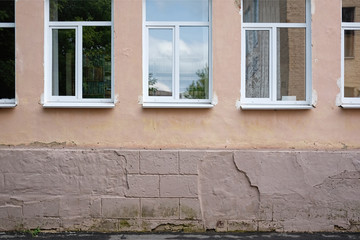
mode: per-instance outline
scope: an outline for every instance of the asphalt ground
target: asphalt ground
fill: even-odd
[[[34,237],[29,233],[8,233],[0,232],[0,240],[78,240],[154,240],[226,240],[234,240],[238,239],[249,240],[353,240],[360,239],[360,233],[236,233],[232,234],[226,233],[222,234],[218,233],[206,233],[198,234],[176,233],[137,234],[131,233],[127,234],[111,233],[81,233],[77,232],[57,233],[40,233]]]

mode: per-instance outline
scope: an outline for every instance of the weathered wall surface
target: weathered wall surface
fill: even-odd
[[[212,229],[219,231],[340,231],[360,231],[360,151],[325,152],[321,151],[169,151],[125,150],[32,149],[10,149],[2,148],[0,154],[0,231],[7,230],[36,228],[62,230],[131,231],[174,230],[197,231]]]
[[[301,231],[359,231],[360,219],[360,152],[356,149],[360,149],[359,110],[342,110],[336,106],[336,97],[340,90],[337,83],[340,78],[341,60],[341,0],[312,0],[312,79],[313,97],[317,99],[316,108],[305,111],[240,111],[235,106],[240,97],[241,65],[241,15],[233,0],[213,0],[212,44],[213,66],[213,92],[218,104],[212,109],[143,109],[139,101],[142,91],[142,0],[114,0],[114,35],[115,91],[118,101],[114,109],[44,109],[40,102],[44,89],[44,0],[16,0],[16,90],[18,106],[12,109],[0,109],[0,145],[13,146],[0,148],[0,230],[36,228],[64,230],[68,229],[122,231],[142,231],[174,229],[193,230],[215,229],[219,231],[252,230]],[[101,148],[128,149],[134,150],[101,150]],[[267,150],[229,150],[225,149],[271,149]],[[89,146],[96,150],[81,150]],[[157,149],[184,149],[175,151]],[[12,147],[20,145],[24,148]]]
[[[325,149],[360,148],[360,138],[358,123],[360,111],[354,110],[343,110],[335,106],[336,96],[340,91],[337,82],[340,77],[340,46],[341,0],[312,0],[313,88],[317,93],[318,100],[316,108],[308,111],[238,111],[235,106],[240,97],[241,65],[241,18],[238,7],[234,4],[234,0],[213,0],[213,91],[219,102],[213,109],[143,109],[138,100],[142,93],[142,0],[114,0],[115,28],[114,50],[115,54],[115,92],[118,102],[114,109],[44,109],[40,103],[44,88],[44,0],[17,0],[16,5],[16,91],[19,105],[13,109],[0,109],[0,144],[9,145],[30,145],[38,142],[45,143],[61,143],[83,147],[111,147],[159,149],[170,148],[195,149],[204,148],[223,149],[228,148],[239,149],[266,148]]]

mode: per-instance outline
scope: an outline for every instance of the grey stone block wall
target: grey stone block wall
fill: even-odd
[[[282,151],[270,150],[244,151],[230,150],[226,151],[200,150],[122,150],[48,149],[0,148],[0,231],[30,229],[38,227],[42,229],[98,231],[202,231],[209,229],[222,231],[360,231],[360,151]]]

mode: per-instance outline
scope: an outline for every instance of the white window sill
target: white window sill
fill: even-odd
[[[144,103],[142,104],[143,108],[213,108],[214,106],[214,104],[206,103]]]
[[[307,110],[315,108],[313,107],[315,106],[307,105],[264,105],[246,104],[241,104],[240,107],[243,110]]]
[[[62,102],[46,102],[48,103],[43,103],[43,107],[46,108],[114,108],[116,104],[112,103],[83,103],[85,102],[79,103],[81,102],[77,103],[69,102],[68,103]]]
[[[340,105],[341,108],[346,109],[360,109],[360,104],[344,104]]]
[[[0,108],[13,108],[17,106],[17,104],[15,103],[0,103]]]

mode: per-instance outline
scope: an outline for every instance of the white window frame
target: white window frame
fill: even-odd
[[[212,0],[208,0],[209,7],[208,12],[209,19],[206,21],[149,21],[146,20],[146,0],[143,0],[143,78],[143,97],[142,104],[143,108],[212,108],[214,105],[212,101],[213,97],[212,88],[213,90],[212,63]],[[208,99],[180,99],[179,94],[180,90],[179,67],[179,57],[180,27],[208,27],[208,33],[209,35],[208,40],[209,82],[209,88]],[[173,73],[172,96],[150,96],[148,95],[149,57],[149,29],[173,29],[173,52],[174,56],[173,69]]]
[[[45,73],[44,96],[42,101],[43,107],[48,108],[111,108],[115,107],[114,88],[114,18],[114,0],[111,0],[111,21],[50,21],[50,0],[45,0],[45,45],[45,53],[44,60]],[[107,99],[82,99],[82,79],[83,75],[82,62],[82,30],[83,26],[107,26],[111,27],[111,98]],[[52,96],[52,29],[75,29],[75,34],[76,38],[75,43],[75,96]]]
[[[241,9],[240,9],[242,29],[241,30],[241,95],[239,103],[237,105],[244,110],[273,110],[271,109],[283,110],[312,109],[312,72],[311,39],[311,0],[305,0],[306,8],[305,23],[248,23],[244,22],[244,17],[243,0],[241,0]],[[305,29],[306,35],[306,50],[305,52],[306,56],[305,60],[306,62],[305,67],[306,71],[305,90],[306,97],[305,101],[281,101],[277,100],[277,73],[276,69],[277,61],[277,29],[286,27],[287,29],[294,28]],[[245,81],[246,77],[246,37],[245,32],[248,30],[269,30],[269,98],[246,98],[246,85]]]
[[[15,75],[15,80],[14,78],[15,84],[15,98],[9,99],[0,98],[0,108],[12,108],[17,106],[16,89],[16,73]],[[16,41],[16,2],[18,2],[14,0],[14,22],[8,23],[9,22],[4,23],[0,22],[0,28],[14,28],[15,32],[15,43]],[[15,74],[16,72],[16,62],[15,53],[14,51],[15,65]]]
[[[360,22],[342,22],[341,37],[341,89],[340,93],[341,97],[341,102],[340,107],[344,108],[345,109],[356,109],[360,108],[360,97],[355,97],[349,98],[351,97],[345,97],[345,31],[347,30],[351,30],[360,31]]]

